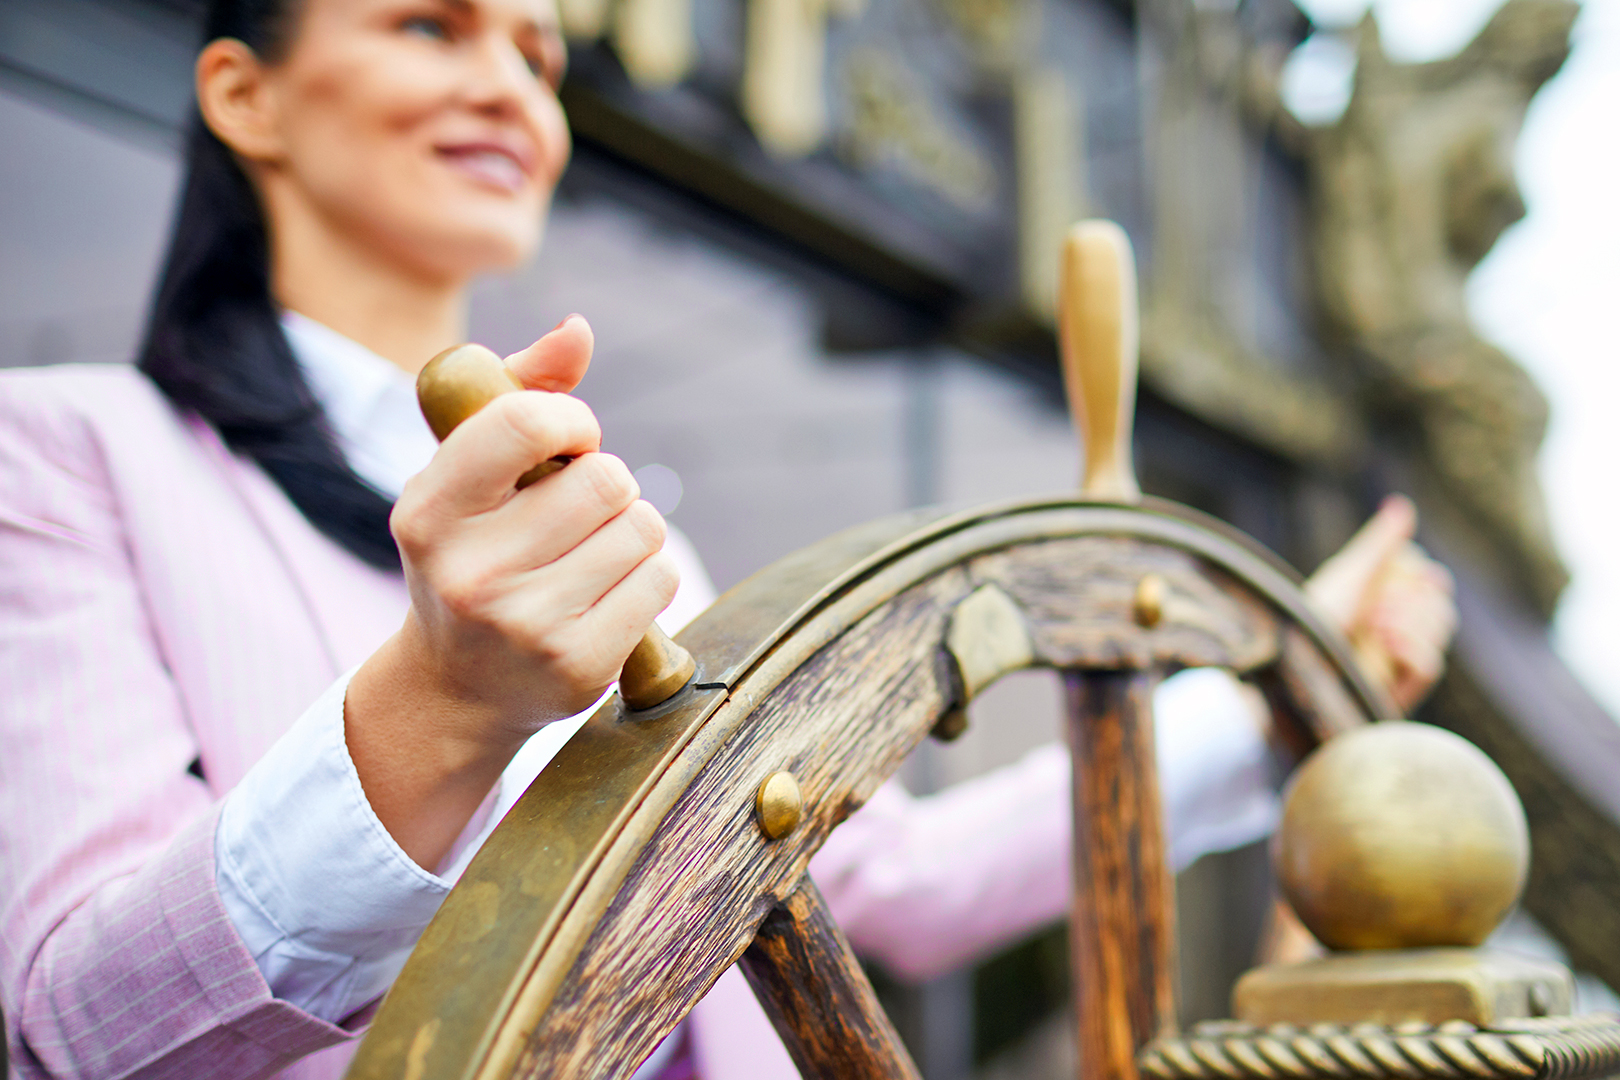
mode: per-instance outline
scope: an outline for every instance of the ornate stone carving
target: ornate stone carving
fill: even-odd
[[[1512,149],[1530,98],[1564,61],[1577,6],[1569,0],[1509,0],[1470,46],[1450,60],[1413,66],[1389,61],[1370,17],[1360,27],[1355,91],[1343,117],[1331,128],[1308,132],[1300,141],[1310,171],[1317,292],[1326,340],[1356,363],[1375,411],[1409,421],[1419,436],[1428,463],[1453,497],[1518,566],[1522,585],[1542,610],[1550,612],[1568,576],[1552,542],[1534,466],[1547,418],[1547,404],[1535,385],[1510,357],[1476,335],[1467,318],[1466,275],[1524,209],[1512,172]]]
[[[615,48],[631,80],[643,89],[660,89],[675,85],[686,77],[694,61],[696,49],[693,31],[691,0],[621,0],[614,22]]]
[[[899,59],[877,48],[858,48],[848,61],[843,74],[851,103],[850,117],[842,151],[856,166],[889,165],[948,200],[968,210],[982,210],[995,190],[995,171],[984,152],[950,126],[927,95],[920,91]]]
[[[1273,208],[1258,206],[1254,194],[1259,166],[1247,95],[1254,56],[1263,46],[1245,37],[1233,10],[1200,8],[1187,0],[1142,0],[1139,10],[1146,35],[1144,86],[1150,87],[1145,138],[1152,234],[1144,293],[1143,378],[1154,390],[1195,414],[1297,461],[1338,468],[1353,464],[1365,444],[1360,415],[1342,389],[1324,384],[1310,366],[1261,343],[1250,324],[1263,289],[1248,239],[1258,215]],[[1312,347],[1303,332],[1298,345]]]
[[[1143,8],[1159,51],[1149,145],[1155,238],[1144,328],[1144,375],[1157,390],[1189,409],[1299,460],[1351,464],[1365,451],[1367,427],[1411,435],[1413,457],[1485,542],[1480,553],[1542,611],[1550,613],[1567,578],[1550,536],[1534,462],[1548,416],[1544,397],[1514,361],[1477,335],[1467,317],[1465,290],[1468,273],[1524,209],[1512,172],[1512,150],[1530,98],[1564,61],[1576,5],[1568,0],[1509,0],[1470,46],[1451,59],[1425,64],[1395,64],[1384,53],[1371,15],[1359,26],[1356,84],[1346,113],[1333,126],[1306,129],[1280,107],[1276,82],[1283,55],[1276,42],[1245,40],[1234,15],[1178,0],[1144,0]],[[1330,387],[1262,348],[1242,325],[1254,264],[1243,245],[1257,169],[1244,155],[1256,131],[1272,131],[1307,169],[1311,280],[1304,304],[1315,323],[1306,328],[1332,362],[1315,364],[1343,381]]]

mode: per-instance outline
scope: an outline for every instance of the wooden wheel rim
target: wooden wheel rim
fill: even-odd
[[[1066,644],[1036,629],[1033,665],[1074,669],[1159,671],[1197,664],[1282,671],[1283,694],[1316,734],[1395,712],[1358,674],[1343,643],[1306,608],[1294,573],[1250,540],[1182,507],[1152,501],[1130,507],[1064,497],[1019,501],[960,514],[904,514],[840,534],[775,564],[728,593],[678,638],[700,662],[694,686],[661,708],[628,717],[616,698],[604,705],[527,792],[472,863],[424,935],[358,1053],[349,1076],[493,1078],[511,1075],[609,1075],[630,1070],[741,954],[768,913],[794,891],[829,829],[868,798],[945,710],[962,705],[960,680],[947,663],[911,665],[895,687],[914,698],[866,717],[860,758],[835,775],[830,753],[788,738],[805,721],[770,711],[790,687],[802,691],[846,638],[873,631],[888,612],[884,633],[940,642],[949,610],[995,575],[974,574],[994,558],[1015,568],[1039,563],[1058,586],[1078,540],[1095,547],[1093,570],[1116,565],[1124,592],[1067,598],[1093,620]],[[642,869],[669,855],[657,846],[682,821],[679,844],[702,853],[747,846],[746,869],[677,913],[662,907]],[[750,813],[760,781],[782,768],[793,768],[805,790],[805,820],[791,836],[768,842]],[[1188,602],[1149,629],[1133,619],[1130,574],[1161,572]],[[1246,652],[1197,618],[1213,604],[1249,628]],[[993,580],[1021,604],[1046,587]],[[698,792],[713,796],[701,815],[689,811]],[[689,946],[661,954],[661,941]],[[642,923],[626,936],[631,911]]]

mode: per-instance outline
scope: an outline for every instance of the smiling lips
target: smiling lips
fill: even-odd
[[[484,185],[506,193],[515,193],[523,189],[530,177],[523,155],[517,148],[493,142],[479,142],[436,147],[439,156],[463,174]]]

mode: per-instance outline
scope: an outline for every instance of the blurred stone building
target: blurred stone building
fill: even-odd
[[[1536,853],[1528,909],[1584,970],[1620,986],[1620,733],[1547,648],[1545,622],[1563,582],[1532,471],[1546,406],[1520,369],[1469,329],[1462,294],[1467,273],[1522,210],[1509,162],[1527,100],[1564,60],[1574,6],[1565,0],[1511,0],[1475,43],[1453,60],[1407,67],[1386,60],[1370,23],[1354,35],[1355,91],[1341,117],[1309,128],[1282,106],[1279,73],[1313,28],[1286,0],[560,0],[573,63],[564,94],[577,146],[537,264],[479,287],[474,335],[509,352],[577,310],[597,328],[598,357],[581,391],[650,496],[693,539],[720,588],[833,531],[915,504],[983,501],[1074,486],[1079,464],[1058,381],[1052,326],[1058,240],[1079,216],[1113,217],[1132,235],[1143,276],[1144,351],[1136,453],[1145,489],[1222,516],[1307,570],[1344,540],[1386,490],[1418,497],[1430,546],[1457,571],[1463,620],[1453,669],[1422,716],[1476,740],[1506,768],[1530,811]],[[174,199],[201,0],[4,0],[0,15],[0,365],[130,360]],[[1040,1074],[1052,1059],[1040,1022],[1062,1002],[1067,972],[1059,930],[934,985],[884,988],[929,1078]],[[1230,980],[1252,961],[1271,887],[1263,849],[1205,860],[1181,878],[1184,1008],[1189,1018],[1224,1015]],[[958,744],[920,751],[909,780],[927,790],[1008,762],[1056,734],[1056,681],[1036,672],[1008,680],[975,705],[975,724]]]

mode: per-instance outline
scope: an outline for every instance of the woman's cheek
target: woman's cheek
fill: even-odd
[[[546,165],[545,183],[548,190],[556,185],[570,158],[572,149],[571,132],[561,105],[554,96],[549,95],[541,110],[539,125],[542,151]]]

